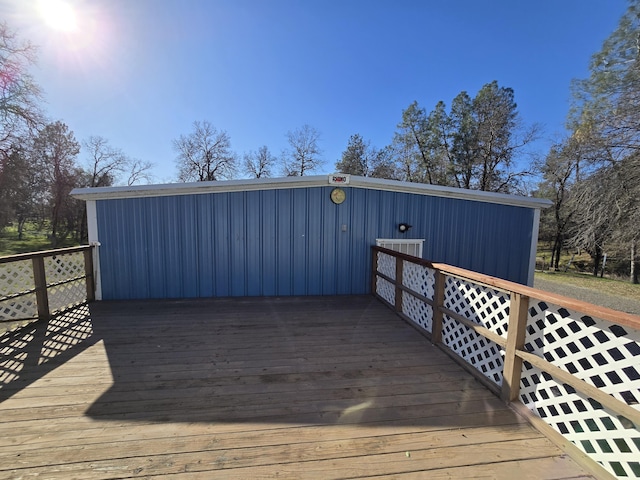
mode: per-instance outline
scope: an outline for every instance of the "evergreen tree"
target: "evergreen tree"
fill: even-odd
[[[398,125],[393,144],[398,169],[404,180],[488,191],[508,193],[521,191],[521,179],[530,173],[527,168],[516,168],[515,161],[517,156],[522,155],[525,147],[537,138],[538,127],[534,125],[525,129],[521,124],[512,88],[500,87],[496,81],[483,86],[473,99],[464,91],[454,98],[450,112],[446,111],[445,103],[440,101],[429,115],[414,102],[403,112],[402,120]]]

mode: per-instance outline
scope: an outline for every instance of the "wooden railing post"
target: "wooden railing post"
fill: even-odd
[[[377,296],[377,282],[378,260],[378,251],[374,248],[372,248],[372,261],[371,284],[371,293]]]
[[[436,269],[435,272],[435,279],[433,303],[432,328],[431,336],[433,344],[440,343],[442,340],[443,314],[441,309],[444,305],[445,276],[441,271]]]
[[[511,402],[517,398],[519,393],[522,364],[522,359],[516,355],[516,350],[523,350],[525,341],[528,315],[529,297],[515,292],[511,292],[510,299],[510,310],[506,344],[505,349],[505,356],[503,368],[503,377],[501,397],[506,403]]]
[[[94,247],[90,247],[83,251],[84,256],[84,260],[86,283],[86,294],[88,302],[93,302],[95,299],[95,281],[93,271],[93,249]]]
[[[396,312],[402,313],[403,307],[402,309],[403,292],[401,288],[403,284],[403,266],[404,262],[400,257],[395,257],[395,308]]]
[[[32,258],[33,275],[37,306],[38,318],[41,320],[50,320],[50,315],[48,297],[46,276],[44,264],[44,256],[38,256]]]

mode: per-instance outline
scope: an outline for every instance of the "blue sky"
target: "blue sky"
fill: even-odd
[[[628,3],[623,0],[482,0],[305,0],[68,0],[77,14],[77,30],[67,34],[46,27],[31,0],[0,0],[0,14],[21,36],[40,46],[39,62],[32,72],[44,91],[48,116],[66,122],[79,140],[99,134],[131,156],[153,162],[156,182],[173,181],[177,177],[172,139],[190,132],[194,120],[207,120],[230,135],[233,150],[240,155],[266,144],[274,155],[286,147],[286,132],[308,124],[320,131],[325,167],[317,173],[331,173],[351,134],[358,133],[378,148],[390,143],[403,110],[414,100],[430,111],[440,99],[448,103],[464,89],[472,96],[485,84],[497,79],[499,85],[513,88],[522,119],[526,124],[541,123],[544,127],[543,137],[531,149],[543,157],[551,141],[562,133],[570,98],[570,80],[587,76],[589,58],[615,28]]]

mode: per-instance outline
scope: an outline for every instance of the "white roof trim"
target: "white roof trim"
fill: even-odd
[[[546,208],[552,205],[551,201],[547,199],[536,198],[466,189],[427,184],[416,183],[365,177],[357,177],[351,176],[350,186],[373,189],[426,195],[431,196],[454,198],[467,200],[518,206],[533,208]]]
[[[329,175],[320,176],[292,177],[184,183],[111,187],[77,188],[71,191],[71,195],[81,200],[101,200],[148,197],[184,195],[263,190],[301,188],[329,186]],[[534,208],[545,208],[553,204],[549,200],[543,199],[433,185],[364,177],[350,176],[350,182],[343,188],[362,188],[460,199]]]

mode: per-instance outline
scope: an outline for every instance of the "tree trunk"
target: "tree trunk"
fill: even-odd
[[[558,234],[555,241],[555,249],[554,270],[557,271],[559,270],[559,264],[563,243],[563,241],[562,234]]]
[[[600,263],[602,259],[603,252],[600,246],[596,245],[595,248],[594,252],[592,256],[594,263],[593,276],[597,278],[599,271]]]
[[[630,265],[630,277],[631,283],[635,284],[639,283],[638,267],[638,263],[636,261],[636,242],[632,240],[631,245],[631,250],[630,254],[631,258]]]
[[[23,240],[23,238],[24,226],[26,222],[26,218],[19,216],[18,219],[18,240]]]

